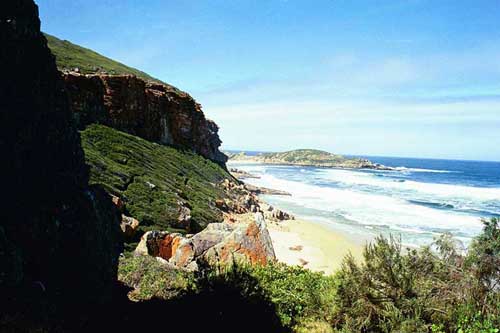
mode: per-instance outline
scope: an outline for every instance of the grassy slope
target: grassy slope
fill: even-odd
[[[224,193],[217,184],[225,178],[231,177],[226,171],[216,164],[196,154],[153,143],[131,135],[101,125],[92,125],[81,132],[82,142],[87,162],[91,168],[91,182],[101,184],[110,192],[123,198],[126,204],[127,214],[136,218],[140,221],[142,231],[154,229],[172,230],[171,226],[177,219],[178,200],[187,201],[191,207],[192,219],[200,229],[210,222],[216,222],[221,220],[220,212],[214,207],[215,200],[224,197]],[[148,182],[156,186],[152,189]]]
[[[129,74],[134,75],[145,80],[160,83],[176,89],[178,89],[161,81],[139,70],[127,66],[114,60],[108,58],[91,50],[74,44],[68,41],[59,39],[50,35],[44,34],[48,41],[48,45],[52,52],[55,56],[57,65],[60,70],[71,70],[77,68],[84,74],[90,74],[104,71],[110,74]]]
[[[91,126],[82,132],[82,141],[87,161],[91,168],[91,182],[101,184],[110,192],[123,198],[126,203],[127,214],[138,219],[141,223],[142,231],[154,229],[173,230],[172,225],[178,218],[178,200],[186,201],[191,207],[192,218],[197,229],[201,229],[208,223],[221,220],[220,212],[212,206],[215,199],[224,197],[223,191],[215,184],[231,175],[214,163],[194,154],[159,145],[103,126]],[[177,89],[156,79],[145,73],[103,56],[89,49],[59,39],[45,33],[50,49],[55,56],[59,70],[79,68],[82,73],[95,73],[104,71],[110,74],[131,74],[148,81],[158,82]],[[155,188],[151,189],[146,182],[154,184]]]

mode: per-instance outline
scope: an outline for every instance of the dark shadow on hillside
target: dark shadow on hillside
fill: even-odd
[[[75,300],[68,301],[62,305],[56,306],[57,299],[47,297],[36,285],[14,294],[10,290],[10,297],[3,297],[0,306],[4,310],[0,316],[0,332],[7,332],[166,332],[180,330],[184,332],[287,332],[286,328],[282,327],[273,304],[263,294],[257,286],[257,282],[251,276],[242,276],[244,286],[256,289],[243,291],[238,285],[241,281],[226,282],[222,279],[203,286],[202,292],[188,294],[171,300],[153,299],[143,302],[132,302],[127,297],[129,288],[121,284],[117,285],[113,301],[100,305],[91,304],[87,305],[79,303]]]

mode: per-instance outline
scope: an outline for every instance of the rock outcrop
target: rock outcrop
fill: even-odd
[[[216,201],[216,207],[227,213],[234,214],[242,214],[250,212],[254,213],[259,212],[263,213],[264,218],[276,222],[287,220],[296,219],[293,215],[282,211],[267,204],[259,199],[258,195],[262,194],[279,195],[290,195],[292,194],[282,191],[269,189],[255,186],[239,182],[239,183],[225,179],[221,184],[227,193],[229,198],[224,200],[221,199]]]
[[[100,123],[151,141],[174,146],[191,150],[225,167],[227,157],[218,149],[221,143],[218,134],[218,127],[213,121],[206,119],[200,105],[188,94],[180,91],[170,86],[145,81],[134,76],[128,75],[83,75],[73,72],[64,74],[64,78],[74,116],[81,129],[92,123]]]
[[[74,124],[63,82],[54,60],[41,33],[37,7],[32,0],[10,0],[0,2],[0,39],[2,43],[0,54],[0,149],[2,153],[3,195],[0,222],[0,289],[2,293],[2,301],[6,301],[11,293],[21,290],[27,292],[33,288],[55,297],[68,297],[79,302],[104,300],[109,297],[117,274],[118,256],[121,250],[121,238],[119,226],[119,214],[106,193],[101,188],[88,186],[88,174],[78,132]]]
[[[202,231],[188,238],[176,233],[171,233],[159,231],[152,231],[145,233],[135,251],[139,255],[149,255],[160,258],[177,267],[190,270],[196,270],[199,266],[207,263],[212,266],[219,266],[230,265],[236,262],[242,262],[254,264],[266,264],[275,260],[275,254],[265,221],[261,214],[257,213],[254,218],[250,215],[241,216],[237,222],[231,223],[227,222],[210,224]]]

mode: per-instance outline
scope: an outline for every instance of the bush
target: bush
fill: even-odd
[[[256,297],[266,299],[270,302],[283,326],[291,328],[306,320],[316,320],[321,323],[331,319],[335,287],[334,279],[297,266],[293,267],[277,263],[263,266],[235,265],[225,270],[219,271],[211,271],[204,277],[204,281],[198,284],[204,288],[211,288],[215,284],[233,285],[245,297],[252,298]]]
[[[392,239],[378,238],[364,249],[364,263],[358,265],[351,256],[346,258],[341,269],[336,275],[338,282],[335,303],[334,327],[347,331],[364,332],[497,332],[500,325],[500,261],[500,232],[498,226],[498,218],[483,222],[485,226],[482,234],[476,238],[465,257],[459,250],[450,235],[443,235],[433,243],[434,252],[429,246],[419,249],[403,250],[400,243]]]
[[[142,301],[154,298],[167,299],[172,299],[183,295],[195,289],[195,279],[192,273],[182,271],[162,264],[155,258],[148,256],[140,256],[128,255],[120,259],[118,276],[120,281],[133,289],[129,294],[130,299],[136,301]]]

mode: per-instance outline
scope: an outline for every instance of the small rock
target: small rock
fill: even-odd
[[[306,266],[309,262],[301,258],[300,257],[299,261],[302,266]]]
[[[290,250],[295,251],[300,251],[304,248],[302,247],[304,246],[299,245],[295,246],[289,247]]]
[[[126,216],[122,214],[122,220],[120,226],[121,229],[125,237],[132,237],[135,233],[137,230],[139,226],[139,221],[131,217]]]
[[[110,195],[113,203],[118,209],[121,213],[122,211],[123,213],[124,203],[120,197],[112,195]]]

